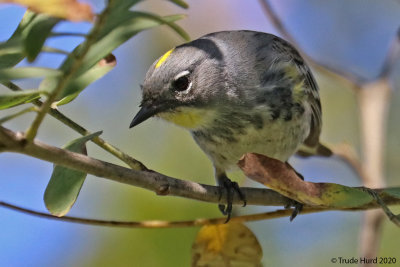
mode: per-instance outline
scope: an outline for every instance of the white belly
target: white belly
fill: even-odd
[[[305,114],[299,118],[299,117],[291,121],[286,121],[282,120],[272,121],[264,125],[263,129],[257,129],[254,127],[247,127],[244,133],[234,135],[235,141],[227,141],[226,139],[212,136],[215,142],[210,142],[207,139],[194,136],[195,140],[212,161],[215,167],[222,170],[232,170],[236,168],[238,160],[246,153],[258,153],[286,162],[290,156],[294,154],[300,145],[309,134],[309,123],[307,120],[308,116]]]

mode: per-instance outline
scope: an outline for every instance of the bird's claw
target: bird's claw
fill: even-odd
[[[291,200],[288,204],[283,207],[286,209],[290,209],[288,208],[294,207],[293,211],[290,217],[290,221],[294,221],[292,220],[302,211],[303,205],[303,204],[294,200]]]
[[[243,207],[246,206],[246,199],[245,195],[242,191],[237,183],[232,181],[228,178],[225,176],[224,178],[220,180],[221,191],[220,192],[220,200],[222,196],[222,190],[226,188],[227,196],[227,205],[221,204],[218,205],[219,209],[220,210],[222,214],[227,216],[227,218],[225,222],[226,223],[230,220],[232,212],[232,207],[233,199],[235,191],[237,192],[240,198],[243,202]]]

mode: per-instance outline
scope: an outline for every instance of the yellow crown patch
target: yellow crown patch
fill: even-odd
[[[165,53],[158,61],[155,66],[155,68],[159,68],[167,59],[173,51],[174,49],[174,48],[170,50]]]

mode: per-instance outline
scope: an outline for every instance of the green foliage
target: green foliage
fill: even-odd
[[[76,200],[87,175],[86,173],[56,165],[55,164],[53,172],[44,195],[44,200],[46,207],[52,215],[63,216],[69,211]],[[101,131],[76,139],[67,144],[64,149],[74,152],[83,154],[87,154],[86,146],[85,143],[95,137],[100,135],[102,132]]]
[[[0,82],[15,92],[0,95],[0,109],[5,109],[24,104],[43,97],[43,102],[35,102],[36,105],[41,105],[36,118],[25,135],[28,140],[34,138],[46,112],[50,110],[50,106],[66,104],[76,98],[85,88],[111,71],[116,64],[116,58],[110,53],[141,31],[165,24],[186,40],[190,40],[188,34],[174,22],[185,17],[183,15],[161,16],[154,14],[129,10],[140,1],[136,0],[120,1],[116,0],[108,2],[104,10],[98,16],[89,33],[85,35],[83,41],[70,52],[63,51],[56,48],[44,46],[47,40],[58,35],[52,30],[62,19],[43,14],[38,14],[32,11],[27,11],[11,37],[6,41],[0,43]],[[51,213],[58,216],[62,216],[66,214],[75,202],[87,174],[81,172],[55,165],[53,173],[44,196],[45,205]],[[14,67],[25,58],[30,62],[34,62],[40,54],[45,51],[67,56],[58,68],[53,69],[34,66]],[[86,153],[85,143],[93,138],[97,140],[100,133],[94,133],[73,141],[65,149],[81,153]],[[27,78],[43,78],[38,88],[30,90],[24,90],[14,85],[12,81]],[[0,123],[11,120],[34,110],[31,106],[11,115],[5,116]],[[107,151],[126,161],[128,156],[109,145],[103,145]],[[186,9],[187,4],[182,1],[170,1]],[[68,121],[68,125],[74,125],[73,121]],[[74,128],[82,130],[79,125]]]
[[[14,66],[26,57],[32,62],[40,52],[43,45],[50,33],[52,29],[59,20],[43,14],[37,14],[31,11],[27,11],[16,29],[10,38],[6,42],[0,43],[0,68],[9,68]]]
[[[34,67],[21,67],[19,68],[6,68],[0,69],[0,81],[7,81],[19,79],[30,78],[43,77],[58,76],[62,73],[58,70],[46,68]]]
[[[110,65],[106,64],[102,65],[98,64],[90,69],[88,71],[76,78],[66,85],[64,93],[60,98],[62,99],[56,103],[58,105],[62,105],[66,104],[70,102],[78,96],[80,92],[84,90],[86,87],[112,70],[115,65]]]
[[[163,24],[167,24],[179,33],[185,38],[188,38],[187,34],[178,26],[174,22],[184,17],[180,15],[163,17],[147,13],[129,11],[117,16],[113,16],[110,22],[113,27],[107,26],[100,32],[97,41],[91,47],[70,81],[59,96],[57,100],[68,99],[68,101],[61,101],[60,103],[67,103],[76,97],[79,92],[83,90],[90,83],[100,78],[109,71],[97,67],[96,64],[119,46],[141,31]],[[53,77],[49,77],[42,82],[39,88],[50,92],[53,91],[62,78]],[[80,52],[80,46],[78,46],[68,57],[64,62],[59,69],[64,72],[71,68],[74,62],[76,57]],[[80,85],[86,84],[86,86],[75,86],[78,79]]]
[[[51,33],[53,27],[61,20],[59,19],[43,15],[38,17],[37,22],[33,24],[30,30],[26,35],[26,38],[24,38],[24,49],[27,56],[28,61],[33,62],[41,51],[45,41]]]
[[[19,105],[23,104],[28,103],[36,99],[40,98],[40,91],[34,90],[24,90],[26,91],[16,92],[12,92],[4,94],[0,94],[0,110],[10,108]]]

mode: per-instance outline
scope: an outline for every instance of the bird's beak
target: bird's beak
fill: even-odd
[[[159,112],[160,110],[158,107],[154,106],[143,106],[135,116],[130,125],[130,129],[131,128],[143,122],[149,118],[153,116]]]

